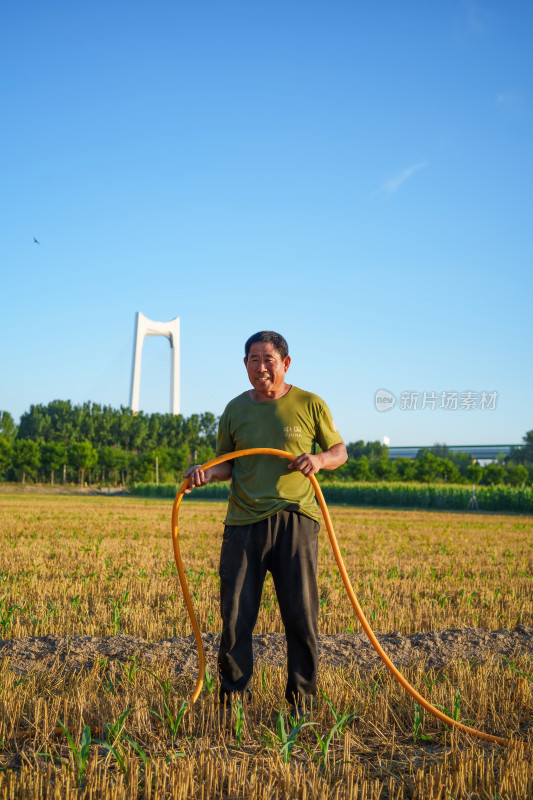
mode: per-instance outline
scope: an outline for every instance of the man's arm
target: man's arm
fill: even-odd
[[[225,461],[203,471],[198,464],[188,468],[184,473],[184,477],[189,477],[189,483],[188,487],[184,493],[189,493],[193,488],[206,485],[211,481],[225,481],[230,479],[232,473],[233,461]]]
[[[317,473],[320,469],[333,470],[345,463],[348,457],[345,444],[341,442],[318,454],[314,455],[307,453],[302,454],[296,458],[296,460],[288,465],[288,469],[297,469],[308,477]]]

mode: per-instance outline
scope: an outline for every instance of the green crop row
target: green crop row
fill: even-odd
[[[472,488],[459,485],[399,483],[343,483],[328,484],[322,487],[327,504],[380,507],[413,508],[424,508],[446,510],[465,510],[472,507]],[[529,487],[514,487],[503,485],[477,487],[475,491],[478,508],[482,511],[507,511],[527,513],[533,513],[533,489]],[[136,496],[164,498],[175,497],[179,487],[174,484],[165,484],[157,486],[152,484],[135,484],[130,487],[130,493]],[[195,490],[190,496],[197,500],[225,500],[228,496],[229,490],[227,484],[214,484]]]
[[[429,508],[445,510],[463,510],[474,507],[472,501],[472,491],[470,487],[457,485],[397,483],[386,483],[370,484],[366,483],[348,484],[330,484],[323,491],[327,503],[366,506],[413,508]],[[475,496],[479,510],[488,511],[511,511],[527,513],[533,512],[533,490],[529,487],[515,487],[499,485],[476,487]]]

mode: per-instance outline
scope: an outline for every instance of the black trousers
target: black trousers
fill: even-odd
[[[319,523],[288,508],[262,521],[242,526],[225,526],[220,561],[222,633],[218,659],[221,700],[233,692],[244,692],[249,684],[253,670],[252,634],[258,616],[263,586],[268,569],[272,574],[286,635],[288,659],[288,675],[285,696],[292,705],[316,694],[318,655],[318,608],[317,565]]]

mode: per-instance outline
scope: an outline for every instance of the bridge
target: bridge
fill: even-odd
[[[509,454],[513,448],[518,448],[522,446],[518,444],[497,444],[493,445],[446,445],[448,450],[455,453],[465,453],[471,455],[473,459],[480,460],[495,460],[501,455],[505,456]],[[399,458],[404,458],[415,459],[419,450],[431,450],[431,447],[404,446],[406,447],[388,447],[389,459],[393,460]]]

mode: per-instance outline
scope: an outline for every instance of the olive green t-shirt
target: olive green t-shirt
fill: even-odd
[[[220,419],[217,444],[217,456],[242,449],[265,447],[285,450],[296,456],[305,453],[312,453],[315,442],[323,451],[343,441],[336,429],[330,412],[324,401],[316,395],[291,386],[287,394],[275,400],[262,402],[253,400],[247,391],[230,401]],[[283,457],[268,455],[241,456],[233,461],[230,497],[225,522],[232,525],[242,525],[261,520],[278,512],[290,504],[297,504],[301,513],[313,519],[318,520],[318,507],[311,482],[297,469],[288,469],[289,461]]]

